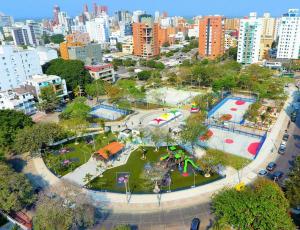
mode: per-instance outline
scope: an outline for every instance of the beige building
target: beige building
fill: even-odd
[[[134,47],[133,44],[133,37],[131,36],[126,36],[126,40],[125,38],[122,45],[122,53],[131,55],[132,54],[133,54]]]
[[[266,59],[268,54],[268,50],[271,48],[272,44],[275,39],[276,34],[275,33],[276,23],[276,19],[271,17],[270,13],[265,13],[261,19],[262,23],[262,29],[260,45],[259,60],[261,60]]]
[[[224,21],[224,29],[227,30],[239,30],[240,24],[240,19],[238,18],[226,18]]]

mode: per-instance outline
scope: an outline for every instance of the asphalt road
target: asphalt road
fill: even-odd
[[[102,213],[102,216],[98,220],[100,224],[95,227],[95,229],[103,229],[108,230],[113,229],[114,226],[122,224],[130,224],[132,227],[132,229],[143,230],[190,230],[190,224],[193,218],[198,217],[201,221],[200,230],[210,229],[213,219],[209,211],[210,210],[209,203],[205,204],[199,204],[192,207],[180,209],[169,211],[162,210],[159,212],[143,214],[129,213],[131,214]]]
[[[273,171],[280,171],[284,172],[284,177],[280,180],[282,181],[286,177],[290,167],[291,167],[291,163],[295,158],[296,156],[300,156],[300,113],[298,113],[297,119],[295,123],[291,122],[289,127],[288,130],[289,137],[285,154],[283,155],[278,154],[278,157],[276,161],[277,165],[276,169]]]

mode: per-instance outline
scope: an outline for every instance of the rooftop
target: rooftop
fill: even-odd
[[[40,83],[42,82],[56,80],[57,78],[61,78],[60,77],[55,75],[50,75],[42,74],[40,75],[34,75],[33,74],[32,79],[29,80],[29,82],[33,82]]]
[[[119,142],[113,142],[111,143],[97,151],[97,152],[99,155],[100,156],[107,160],[110,156],[114,155],[121,151],[125,146],[125,145]]]

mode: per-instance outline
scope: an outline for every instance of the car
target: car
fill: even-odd
[[[284,173],[281,171],[277,171],[273,173],[272,178],[274,181],[277,181],[283,177]]]
[[[266,176],[268,173],[268,171],[264,169],[263,169],[259,171],[258,174],[260,176]]]
[[[289,137],[289,134],[287,133],[286,132],[283,136],[282,140],[284,141],[288,141]]]
[[[58,108],[54,109],[54,112],[62,112],[62,109],[61,108]]]
[[[293,111],[291,114],[291,120],[292,122],[296,122],[297,116],[297,111]]]
[[[278,148],[278,153],[283,155],[285,153],[286,149],[286,145],[280,145],[279,150]]]
[[[191,225],[190,230],[199,230],[200,223],[200,219],[198,218],[194,218],[191,223]]]
[[[271,162],[267,165],[266,169],[269,171],[273,171],[276,167],[278,165],[274,162]]]

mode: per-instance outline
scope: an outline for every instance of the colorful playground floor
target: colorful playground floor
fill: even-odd
[[[199,138],[199,142],[200,146],[207,147],[214,149],[220,150],[225,152],[250,159],[254,159],[259,152],[261,145],[263,144],[264,138],[257,135],[240,132],[234,132],[227,129],[223,129],[218,127],[210,127],[206,136],[210,136],[208,140],[202,137]]]
[[[248,108],[254,101],[253,99],[241,98],[229,97],[224,99],[211,110],[208,115],[210,119],[211,118],[220,119],[226,121],[242,124],[244,120],[244,117],[243,117],[246,112]]]

